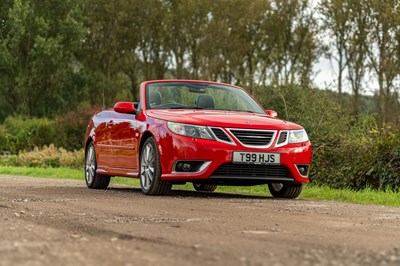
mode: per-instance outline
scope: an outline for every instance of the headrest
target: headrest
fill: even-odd
[[[211,109],[215,108],[214,98],[212,96],[208,95],[198,95],[196,98],[195,103],[195,107],[207,109]]]

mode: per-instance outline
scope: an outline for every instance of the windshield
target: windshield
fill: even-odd
[[[202,83],[178,82],[166,82],[164,83],[157,83],[149,84],[146,89],[147,105],[147,109],[199,109],[216,110],[239,111],[265,114],[265,111],[246,93],[240,89],[228,86],[214,84]]]

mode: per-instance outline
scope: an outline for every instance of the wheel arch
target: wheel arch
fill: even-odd
[[[92,143],[94,144],[92,137],[88,137],[85,144],[84,149],[84,167],[86,164],[87,157],[86,159],[87,154],[87,150],[90,144]],[[97,157],[97,154],[96,155]],[[96,159],[97,161],[97,158]]]
[[[89,144],[93,142],[93,138],[92,137],[88,137],[87,141],[86,139],[85,148],[85,153],[86,155],[86,151],[89,145]]]
[[[154,135],[149,131],[147,131],[143,133],[140,143],[139,148],[139,153],[141,156],[141,151],[144,143],[148,138],[153,137],[154,139]]]

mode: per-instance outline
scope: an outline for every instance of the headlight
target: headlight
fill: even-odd
[[[303,129],[301,130],[291,130],[289,134],[289,143],[298,143],[305,142],[309,140],[308,136],[305,130]]]
[[[214,139],[210,133],[207,127],[194,125],[184,124],[172,122],[168,122],[167,124],[169,129],[174,133],[185,136],[196,138],[200,138],[213,140]]]

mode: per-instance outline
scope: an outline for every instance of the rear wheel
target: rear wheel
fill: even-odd
[[[97,167],[96,155],[94,145],[91,141],[86,150],[85,159],[85,178],[87,187],[93,189],[107,189],[108,186],[110,181],[110,176],[103,175],[99,174],[96,173]]]
[[[269,190],[273,197],[282,198],[296,198],[301,194],[302,190],[302,184],[292,184],[274,183],[270,183],[272,184],[268,184]]]
[[[217,189],[217,185],[206,184],[194,183],[193,182],[193,187],[194,187],[196,191],[205,191],[212,192],[216,190]]]
[[[144,194],[149,195],[161,195],[166,194],[171,191],[172,184],[168,182],[161,180],[161,168],[159,154],[156,143],[155,139],[153,137],[149,137],[145,142],[141,150],[140,159],[140,180],[141,188]]]

